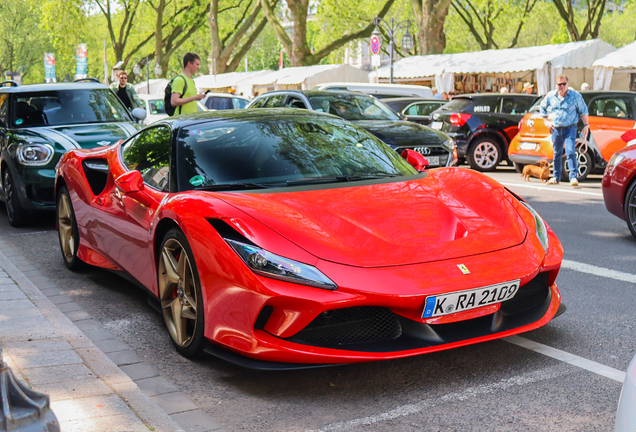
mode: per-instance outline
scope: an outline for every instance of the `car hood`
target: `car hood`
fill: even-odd
[[[362,120],[351,122],[354,124],[365,129],[389,145],[397,147],[410,147],[426,145],[441,145],[447,138],[444,134],[425,126],[406,121],[378,121]]]
[[[120,123],[69,125],[32,128],[21,133],[25,135],[37,136],[53,143],[58,143],[68,150],[79,148],[88,149],[112,144],[122,139],[126,139],[139,129],[138,125],[131,123],[124,122]]]
[[[363,267],[391,266],[429,262],[480,254],[513,247],[523,242],[528,229],[500,184],[478,173],[463,169],[451,168],[432,171],[426,177],[412,180],[342,187],[337,186],[318,190],[270,193],[224,193],[216,196],[258,220],[318,258],[347,265]]]

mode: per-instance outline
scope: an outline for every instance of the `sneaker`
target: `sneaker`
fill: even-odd
[[[579,184],[579,183],[577,179],[575,178],[574,178],[570,180],[570,185],[575,187],[580,185]]]
[[[554,177],[550,178],[547,182],[547,184],[553,185],[555,184],[559,184],[559,181]]]

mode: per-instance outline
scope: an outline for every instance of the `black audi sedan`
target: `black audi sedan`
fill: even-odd
[[[307,109],[332,114],[347,120],[371,133],[393,149],[400,153],[407,149],[415,150],[425,156],[431,168],[435,167],[454,166],[458,160],[453,140],[446,134],[418,124],[403,120],[391,109],[374,97],[359,93],[343,91],[317,91],[281,90],[266,93],[254,99],[247,108],[290,108]]]

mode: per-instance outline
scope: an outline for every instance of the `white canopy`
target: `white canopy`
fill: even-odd
[[[563,69],[572,69],[591,68],[594,60],[615,50],[614,47],[599,39],[589,41],[573,42],[564,44],[495,50],[488,50],[475,52],[452,54],[444,54],[408,57],[399,61],[394,64],[394,78],[401,78],[436,77],[436,83],[443,82],[452,83],[445,74],[455,73],[474,74],[504,73],[530,71],[536,71],[540,95],[544,94],[553,87],[554,76],[560,74]],[[384,66],[377,71],[380,78],[388,78],[390,71],[388,66]],[[453,87],[438,89],[440,91],[450,91]],[[375,76],[375,71],[368,75],[370,79]]]
[[[356,68],[348,65],[340,64],[333,65],[319,65],[300,67],[295,67],[285,68],[261,77],[253,82],[254,86],[272,86],[276,89],[282,89],[294,87],[298,87],[304,89],[310,89],[319,84],[323,83],[336,81],[343,82],[368,82],[368,72]]]
[[[160,79],[149,79],[149,86],[150,90],[148,93],[148,82],[146,81],[141,82],[133,86],[135,90],[138,94],[150,94],[163,95],[165,88],[169,81],[170,80],[162,78]]]
[[[241,83],[247,80],[272,73],[274,71],[268,70],[261,70],[263,71],[241,72],[235,72],[213,75],[204,75],[194,78],[194,81],[199,91],[210,90],[218,90],[230,88],[237,90],[237,86]]]
[[[636,42],[633,42],[613,52],[598,59],[593,63],[594,69],[594,90],[609,90],[615,70],[636,70]]]

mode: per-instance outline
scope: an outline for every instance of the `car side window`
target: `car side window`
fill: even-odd
[[[609,96],[607,97],[602,97],[594,99],[589,106],[589,115],[600,117],[604,117],[629,120],[630,119],[634,119],[632,104],[629,98],[618,96]]]
[[[296,97],[290,96],[287,100],[285,104],[285,107],[306,109],[307,108],[305,103],[301,99]]]
[[[283,107],[286,96],[287,95],[281,95],[271,96],[268,100],[263,106],[267,108],[279,107]]]
[[[439,104],[425,103],[416,104],[409,106],[405,112],[405,115],[420,116],[424,116],[428,115],[433,111],[439,107]]]
[[[269,98],[265,97],[260,99],[259,99],[254,102],[254,105],[252,105],[252,108],[263,108],[268,99]]]
[[[9,99],[8,94],[0,94],[0,127],[6,127],[8,123],[8,113]]]
[[[125,144],[123,151],[123,159],[124,163],[129,170],[136,170],[140,172],[146,184],[156,189],[163,191],[168,191],[169,187],[170,161],[170,127],[162,126],[152,128],[144,130],[132,140]]]
[[[500,106],[500,98],[484,98],[482,99],[474,99],[473,102],[474,103],[472,111],[476,113],[492,113],[499,112]]]
[[[249,101],[242,99],[238,98],[234,98],[232,99],[233,109],[243,109],[248,105]]]
[[[518,115],[526,114],[533,104],[533,99],[529,98],[513,98],[504,98],[502,104],[501,109],[501,113],[505,114]]]
[[[206,107],[210,109],[219,110],[224,110],[233,109],[232,97],[221,97],[213,96],[208,98],[206,102]]]

